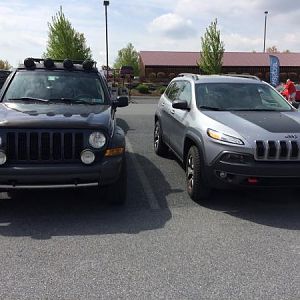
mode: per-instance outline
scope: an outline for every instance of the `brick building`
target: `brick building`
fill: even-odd
[[[182,52],[160,51],[140,51],[140,76],[143,78],[171,78],[180,73],[190,72],[193,73],[200,73],[200,68],[196,65],[200,57],[199,52]],[[270,67],[269,58],[269,53],[241,52],[224,52],[223,61],[222,73],[227,73],[248,74],[255,75],[264,80],[269,81],[269,71]],[[296,82],[300,82],[300,53],[277,53],[272,55],[274,55],[278,57],[280,61],[280,78],[282,82],[289,78]]]

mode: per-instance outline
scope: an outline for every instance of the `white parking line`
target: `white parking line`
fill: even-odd
[[[154,193],[153,193],[151,185],[141,165],[136,157],[134,153],[133,148],[127,137],[126,138],[126,144],[128,152],[132,154],[130,158],[139,177],[141,182],[148,202],[151,209],[155,210],[159,210],[160,208],[158,201]]]

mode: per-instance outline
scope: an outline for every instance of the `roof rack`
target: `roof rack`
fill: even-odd
[[[33,61],[39,63],[43,62],[48,59],[46,58],[32,58]],[[70,60],[74,63],[72,64],[84,64],[82,63],[86,60]],[[58,63],[62,63],[66,60],[62,59],[53,59],[51,58],[52,61]],[[94,60],[93,62],[96,67],[96,63]]]
[[[182,77],[187,76],[185,77],[190,77],[195,80],[199,79],[199,74],[189,73],[181,73],[176,77]]]
[[[254,75],[242,74],[222,74],[222,76],[235,77],[245,78],[250,79],[261,81],[262,80],[258,77]]]

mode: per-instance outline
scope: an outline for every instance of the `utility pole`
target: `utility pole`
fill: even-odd
[[[107,70],[106,75],[107,80],[108,80],[109,74],[108,56],[108,34],[107,17],[107,6],[109,6],[109,1],[104,1],[103,4],[105,7],[105,18],[106,34],[106,66]]]

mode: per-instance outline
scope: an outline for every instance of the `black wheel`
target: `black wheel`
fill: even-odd
[[[168,149],[167,145],[163,142],[161,128],[159,121],[156,121],[154,131],[154,149],[156,154],[160,156],[164,156],[168,153]]]
[[[116,182],[111,185],[107,187],[106,195],[108,200],[110,204],[120,206],[125,204],[127,199],[127,165],[125,156],[124,155],[121,172],[119,178]]]
[[[203,161],[200,152],[196,146],[192,146],[189,150],[187,157],[186,164],[186,178],[187,190],[190,197],[195,201],[199,202],[208,198],[211,191],[209,187],[205,182],[203,178],[204,174],[203,173]]]

